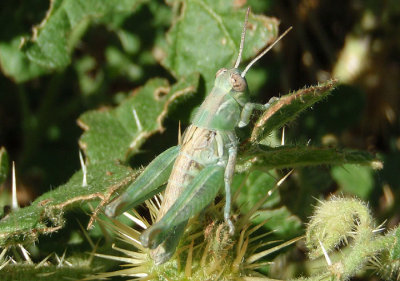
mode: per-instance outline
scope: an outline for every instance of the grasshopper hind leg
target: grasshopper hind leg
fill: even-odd
[[[224,177],[224,165],[214,164],[203,169],[199,173],[185,189],[177,200],[163,217],[155,224],[143,232],[140,238],[142,245],[153,250],[153,259],[160,260],[167,261],[166,257],[171,257],[179,241],[188,220],[206,207],[216,196],[222,184]],[[157,256],[159,252],[162,256]]]
[[[154,249],[150,252],[150,254],[156,265],[162,264],[166,262],[173,256],[180,241],[180,239],[184,232],[186,225],[187,225],[187,221],[184,222],[174,227],[170,230],[170,235],[166,237],[164,241]]]

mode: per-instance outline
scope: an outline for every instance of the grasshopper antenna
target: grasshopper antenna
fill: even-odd
[[[241,61],[245,38],[247,28],[248,18],[250,10],[250,6],[249,8],[248,6],[245,18],[245,22],[244,23],[242,32],[241,36],[241,40],[240,44],[239,53],[236,62],[234,66],[234,68],[238,68],[239,65]]]
[[[244,70],[241,75],[242,77],[246,77],[245,76],[247,72],[252,66],[255,62],[256,62],[262,57],[269,51],[292,29],[292,27],[290,27],[281,35],[269,46],[261,53],[248,64]]]

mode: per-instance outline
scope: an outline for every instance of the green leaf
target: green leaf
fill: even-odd
[[[339,185],[342,191],[347,193],[351,193],[367,201],[369,195],[372,190],[374,186],[374,179],[373,175],[374,171],[371,167],[345,164],[347,165],[332,167],[331,172],[332,176],[336,181]]]
[[[104,73],[100,70],[96,70],[96,62],[94,58],[90,56],[85,56],[75,61],[74,66],[77,73],[80,87],[80,89],[83,95],[98,94],[100,91],[101,87],[104,82]]]
[[[247,211],[259,202],[259,200],[265,196],[276,184],[276,179],[277,178],[273,177],[274,172],[268,173],[256,170],[247,175],[245,174],[236,174],[233,181],[233,189],[236,193],[240,186],[240,192],[237,194],[236,205],[241,206]],[[262,204],[262,208],[270,208],[274,206],[280,202],[280,197],[278,192],[275,192]]]
[[[357,164],[368,165],[374,168],[381,168],[382,163],[377,160],[369,153],[360,151],[342,150],[334,148],[315,147],[303,146],[282,146],[273,148],[263,145],[259,145],[253,147],[247,151],[243,152],[238,162],[237,170],[240,171],[248,170],[250,168],[270,169],[274,168],[278,169],[299,167],[315,165],[330,165]]]
[[[234,178],[232,186],[236,196],[235,205],[240,206],[240,213],[243,215],[253,211],[254,206],[258,206],[257,210],[251,217],[251,221],[255,224],[263,223],[266,228],[276,231],[275,234],[286,237],[292,237],[301,230],[302,224],[299,218],[295,216],[285,207],[280,207],[276,209],[271,209],[281,203],[281,198],[279,192],[275,190],[275,192],[269,193],[276,185],[277,181],[276,176],[276,172],[270,171],[267,173],[256,170],[247,175],[248,174],[236,174]]]
[[[205,79],[206,83],[206,93],[210,91],[217,70],[223,67],[229,68],[233,66],[238,54],[240,41],[245,15],[245,9],[235,9],[233,1],[196,0],[198,1],[182,1],[183,5],[181,12],[167,36],[167,40],[168,44],[165,48],[166,57],[163,61],[164,66],[177,78],[185,76],[194,71],[200,72]],[[270,18],[263,16],[250,14],[248,27],[244,49],[243,60],[249,59],[254,56],[278,35],[278,21],[274,18]]]
[[[133,153],[137,152],[141,145],[152,135],[157,132],[162,132],[164,129],[162,122],[169,112],[171,106],[187,96],[195,93],[197,86],[199,75],[191,75],[186,79],[182,79],[171,87],[165,79],[155,79],[151,80],[139,90],[135,91],[131,97],[127,99],[117,107],[113,109],[104,109],[85,113],[79,118],[78,123],[85,131],[80,140],[80,146],[85,152],[91,163],[114,160],[126,161]]]
[[[0,147],[0,185],[4,182],[7,177],[9,170],[9,163],[8,156],[7,152],[4,147]]]
[[[28,43],[24,46],[28,57],[32,61],[46,68],[53,69],[58,69],[63,68],[70,63],[70,55],[75,44],[71,44],[70,39],[76,43],[78,40],[73,37],[75,29],[79,29],[82,24],[87,25],[85,21],[92,20],[116,13],[121,13],[135,10],[138,4],[144,2],[140,0],[111,0],[107,1],[97,0],[56,0],[50,2],[51,5],[46,17],[38,27],[34,28],[33,36]]]
[[[308,221],[309,217],[312,213],[316,198],[321,198],[321,194],[328,194],[332,191],[332,187],[335,184],[326,166],[307,166],[309,167],[296,168],[295,172],[295,176],[289,178],[287,183],[279,188],[283,201],[290,209],[294,213],[304,221]]]
[[[112,0],[108,1],[98,0],[55,0],[50,2],[50,7],[41,23],[33,28],[33,33],[29,39],[26,34],[20,33],[7,42],[0,42],[0,65],[4,74],[18,83],[24,82],[41,75],[66,67],[71,62],[71,54],[90,25],[94,23],[101,23],[103,19],[107,25],[112,24],[107,21],[111,16],[122,15],[119,19],[120,23],[136,9],[138,5],[147,0]]]
[[[75,173],[66,184],[62,185],[55,189],[44,194],[36,199],[30,206],[14,211],[0,221],[0,246],[13,245],[20,243],[28,244],[36,240],[39,234],[48,234],[56,231],[64,226],[63,212],[74,207],[80,207],[83,203],[95,200],[103,200],[108,198],[115,190],[123,187],[130,183],[135,177],[135,173],[128,167],[111,163],[102,163],[104,164],[91,165],[87,167],[87,186],[83,186],[83,175],[82,171]]]
[[[303,225],[300,219],[289,211],[285,205],[281,207],[276,209],[268,210],[261,210],[257,211],[254,215],[254,219],[251,220],[257,224],[261,223],[266,221],[265,226],[269,229],[274,230],[274,233],[286,237],[292,237],[300,233]]]
[[[337,82],[336,80],[331,80],[319,85],[306,88],[297,91],[281,97],[269,107],[257,121],[252,132],[250,142],[259,142],[266,136],[274,130],[278,129],[297,118],[298,115],[303,111],[309,108],[314,104],[329,95],[334,88]]]
[[[129,56],[122,52],[118,49],[114,47],[108,47],[106,50],[105,55],[109,66],[111,70],[110,72],[114,75],[124,76],[132,81],[141,77],[143,73],[141,68],[130,60]]]
[[[1,69],[6,76],[9,77],[18,83],[24,82],[41,75],[50,72],[47,69],[35,63],[31,62],[23,51],[19,49],[19,47],[22,37],[18,36],[9,43],[4,42],[0,42],[0,63]]]

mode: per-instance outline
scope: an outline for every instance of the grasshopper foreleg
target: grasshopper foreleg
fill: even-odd
[[[255,109],[260,110],[264,110],[268,109],[271,105],[273,103],[278,99],[277,97],[273,97],[265,104],[251,103],[249,102],[245,104],[242,110],[239,123],[238,126],[240,128],[245,126],[249,123],[251,115],[254,110]]]
[[[176,158],[179,153],[180,146],[175,146],[170,148],[162,153],[152,161],[140,175],[127,189],[122,195],[118,197],[108,205],[106,206],[105,213],[108,216],[113,217],[117,216],[130,209],[140,204],[154,195],[161,191],[162,186],[167,182]]]

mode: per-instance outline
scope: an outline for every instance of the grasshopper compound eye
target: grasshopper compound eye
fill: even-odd
[[[222,68],[218,70],[216,74],[216,78],[217,77],[226,72],[228,70],[226,68]]]
[[[230,79],[231,85],[232,83],[232,88],[234,91],[241,92],[245,91],[247,86],[246,80],[239,74],[237,73],[232,73]]]

